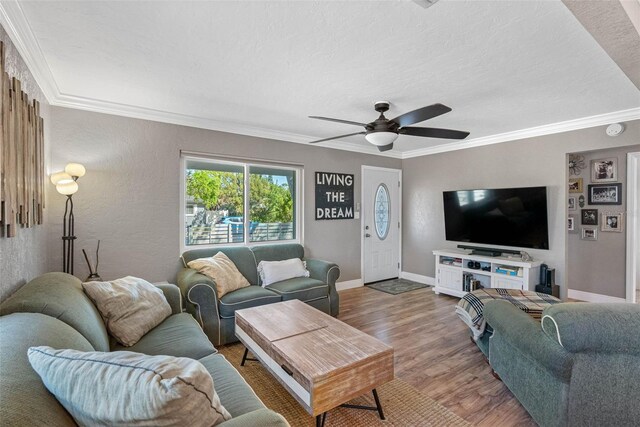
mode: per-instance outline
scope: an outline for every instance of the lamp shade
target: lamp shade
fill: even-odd
[[[61,194],[66,195],[70,195],[75,194],[78,190],[78,185],[75,181],[71,180],[70,182],[60,183],[59,182],[56,186],[56,190]]]
[[[65,170],[66,173],[73,177],[81,177],[85,175],[86,171],[85,167],[82,165],[78,163],[70,163],[66,165]]]
[[[397,139],[398,135],[397,133],[385,131],[380,131],[378,132],[370,132],[365,135],[366,140],[372,144],[378,146],[384,146],[388,145],[392,143]]]
[[[73,182],[73,179],[71,175],[63,171],[53,173],[50,177],[51,182],[55,185],[60,184],[64,184],[69,182]]]

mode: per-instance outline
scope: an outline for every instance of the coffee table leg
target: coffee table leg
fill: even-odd
[[[373,394],[377,409],[381,420],[385,420],[384,414],[383,411],[377,392],[377,391],[374,387],[373,392]]]
[[[259,361],[258,359],[254,358],[249,358],[248,355],[248,348],[245,348],[245,349],[241,363],[241,366],[244,366],[246,361]]]
[[[372,390],[376,405],[375,407],[360,405],[349,404],[345,404],[339,405],[342,407],[357,409],[368,410],[372,410],[377,411],[381,420],[385,420],[383,410],[376,389]]]
[[[326,412],[322,413],[324,414],[318,415],[316,417],[316,427],[323,427],[325,423],[326,416]]]

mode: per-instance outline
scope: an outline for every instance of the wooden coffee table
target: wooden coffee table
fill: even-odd
[[[377,410],[381,419],[385,417],[375,388],[394,379],[393,349],[382,342],[298,300],[293,300],[235,311],[235,334],[246,348],[241,365],[247,360],[247,351],[251,352],[276,378],[304,408],[309,414],[316,417],[316,423],[319,427],[324,424],[326,412],[340,405],[362,409]],[[344,404],[348,401],[372,390],[377,407]]]

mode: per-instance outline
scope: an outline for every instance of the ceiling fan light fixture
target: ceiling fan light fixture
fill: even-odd
[[[365,135],[365,139],[370,143],[377,146],[386,146],[393,143],[398,137],[398,133],[387,131],[373,131],[375,132],[370,132]]]

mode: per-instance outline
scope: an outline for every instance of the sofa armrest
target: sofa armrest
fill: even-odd
[[[566,382],[570,379],[573,360],[570,354],[544,333],[539,323],[526,313],[507,301],[496,300],[487,302],[484,306],[483,314],[486,321],[492,328],[494,336],[499,336],[532,360],[536,362],[559,378]],[[488,359],[491,363],[491,346]]]
[[[182,312],[182,299],[180,289],[176,285],[167,283],[162,283],[160,284],[155,284],[163,293],[172,310],[172,314],[178,314]]]
[[[216,285],[215,281],[191,268],[184,268],[178,273],[177,282],[182,294],[185,298],[185,306],[187,311],[194,316],[211,342],[215,345],[220,345],[220,320],[218,308],[218,302]]]
[[[340,270],[337,264],[322,260],[305,258],[306,264],[311,278],[319,280],[325,283],[329,286],[330,314],[335,317],[339,314],[339,296],[336,287],[336,282],[340,275]]]
[[[290,425],[283,416],[269,409],[260,409],[243,414],[221,424],[219,426],[230,427],[245,427],[249,426],[272,427],[285,427]]]

